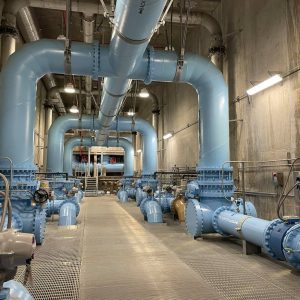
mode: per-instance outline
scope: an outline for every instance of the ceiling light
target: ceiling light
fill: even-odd
[[[247,94],[251,96],[272,86],[282,81],[283,79],[281,75],[277,74],[260,83],[247,90]]]
[[[141,153],[142,151],[143,150],[139,149],[138,148],[137,153]]]
[[[64,91],[67,93],[75,93],[75,89],[73,84],[71,83],[67,83],[64,88]]]
[[[140,97],[142,98],[146,98],[150,96],[150,95],[147,89],[145,88],[141,89],[141,90],[139,94]]]
[[[164,140],[165,138],[165,140],[170,138],[174,135],[173,134],[172,132],[170,132],[166,133],[163,137]]]
[[[78,107],[75,105],[73,105],[70,109],[69,111],[72,113],[78,113],[79,111]]]
[[[134,110],[132,109],[134,108],[130,108],[128,112],[127,113],[128,116],[134,116],[135,114]]]

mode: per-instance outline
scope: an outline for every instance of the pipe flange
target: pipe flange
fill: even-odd
[[[46,213],[45,209],[35,209],[34,216],[33,228],[33,232],[35,236],[36,242],[39,246],[40,245],[43,243],[45,236],[46,218]]]
[[[77,201],[69,199],[63,201],[62,202],[59,206],[58,208],[58,212],[59,212],[62,206],[67,203],[71,203],[71,204],[75,205],[76,209],[76,218],[79,214],[80,210],[80,206]]]
[[[92,72],[92,76],[93,80],[97,80],[98,79],[98,75],[100,71],[100,47],[98,42],[94,42],[93,45],[93,61]]]
[[[152,74],[154,70],[153,64],[154,58],[154,48],[152,46],[148,46],[146,52],[147,52],[148,60],[147,71],[147,75],[145,79],[144,78],[144,82],[147,86],[148,85],[152,82]]]
[[[271,234],[275,227],[281,223],[283,223],[280,219],[276,219],[272,221],[265,231],[264,236],[265,237],[264,246],[265,250],[269,253],[268,254],[274,258],[276,257],[275,253],[272,250],[270,246],[270,242]]]
[[[218,217],[220,214],[222,212],[226,210],[229,211],[236,213],[236,211],[232,208],[228,206],[221,206],[215,211],[212,220],[212,224],[215,231],[220,234],[224,236],[231,236],[221,231],[218,225]]]
[[[204,226],[204,218],[202,210],[199,201],[192,199],[190,199],[187,204],[186,208],[185,219],[185,223],[187,232],[195,238],[199,237],[202,235]]]
[[[300,269],[300,249],[295,249],[295,246],[296,247],[300,248],[300,224],[297,224],[290,228],[287,232],[284,238],[283,243],[283,249],[284,255],[288,263],[298,270]]]

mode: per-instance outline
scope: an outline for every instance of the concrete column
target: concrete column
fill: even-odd
[[[43,163],[44,171],[48,170],[47,169],[47,158],[48,140],[48,131],[52,124],[53,112],[53,105],[49,104],[50,103],[46,103],[44,104],[45,108],[45,121],[44,142],[44,146]]]

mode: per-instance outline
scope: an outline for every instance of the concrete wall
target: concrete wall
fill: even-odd
[[[296,0],[269,0],[265,1],[255,0],[247,1],[223,0],[223,30],[227,37],[226,41],[227,51],[224,74],[228,82],[231,100],[243,95],[251,85],[250,81],[262,81],[269,77],[268,72],[278,71],[285,73],[300,66],[300,2]],[[232,160],[271,160],[286,159],[288,155],[295,157],[299,156],[299,142],[300,72],[286,78],[282,83],[256,95],[235,104],[231,101],[230,109],[230,119],[242,119],[244,122],[231,122],[230,126],[231,132],[230,139]],[[246,170],[246,190],[279,194],[282,190],[274,185],[272,179],[272,172],[283,172],[286,180],[288,167],[279,165],[288,163],[284,162],[267,163],[268,167],[253,168]],[[276,205],[278,197],[268,197],[260,195],[252,198],[261,216],[268,218],[276,218]],[[295,201],[292,197],[286,203],[285,208],[286,214],[300,214],[299,201]],[[235,175],[237,185],[240,185],[240,176]]]
[[[239,96],[243,96],[251,85],[250,81],[262,81],[270,76],[268,72],[284,72],[300,66],[300,2],[296,0],[223,0],[214,14],[222,25],[224,39],[226,47],[226,53],[224,65],[224,76],[229,85],[230,97],[230,119],[242,119],[243,122],[230,122],[230,143],[232,160],[251,160],[256,161],[286,159],[288,155],[295,157],[300,155],[299,139],[300,125],[300,71],[286,78],[282,83],[252,97],[234,104],[233,100]],[[159,134],[159,169],[169,169],[176,165],[180,167],[189,166],[194,168],[198,160],[198,130],[197,125],[190,126],[167,141],[162,140],[163,134],[169,131],[178,131],[197,121],[197,96],[193,88],[185,85],[175,84],[156,84],[149,87],[158,95],[161,110]],[[268,163],[268,167],[247,168],[246,175],[246,190],[275,194],[271,196],[248,197],[257,205],[260,216],[270,219],[276,217],[276,204],[281,188],[274,185],[272,179],[272,172],[283,172],[286,180],[288,170],[287,161]],[[207,57],[207,51],[209,47],[209,34],[204,28],[193,28],[188,31],[187,50]],[[285,205],[286,214],[300,214],[299,202],[290,196]],[[241,177],[235,165],[235,179],[238,189],[241,184]],[[174,49],[179,50],[179,45],[176,41]]]

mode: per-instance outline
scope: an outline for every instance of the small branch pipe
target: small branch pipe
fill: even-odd
[[[47,161],[47,167],[49,171],[62,172],[63,170],[64,137],[65,131],[72,129],[97,129],[101,127],[97,119],[95,120],[90,116],[82,116],[81,121],[73,113],[57,118],[50,128],[48,138],[49,143]],[[143,175],[153,175],[157,167],[157,137],[154,129],[149,123],[141,119],[137,118],[133,124],[133,118],[119,117],[116,121],[112,123],[110,130],[114,131],[135,132],[135,131],[140,132],[143,137],[143,149],[144,153],[143,158]]]
[[[134,158],[133,147],[131,143],[125,138],[121,138],[117,139],[110,136],[107,143],[108,147],[120,147],[124,149],[124,176],[134,176]],[[63,159],[64,172],[68,172],[69,175],[72,175],[72,157],[74,147],[80,145],[91,147],[92,146],[97,146],[96,143],[92,143],[90,138],[74,137],[70,139],[65,143],[64,152],[64,161]],[[108,170],[112,169],[109,165]]]
[[[70,201],[66,201],[61,207],[59,213],[59,221],[58,225],[61,226],[69,226],[76,225],[76,206]]]

